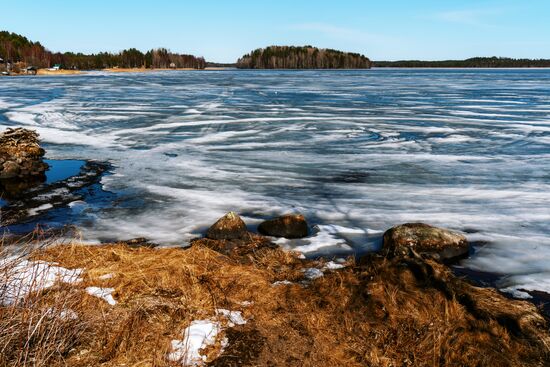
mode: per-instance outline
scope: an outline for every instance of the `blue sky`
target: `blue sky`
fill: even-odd
[[[394,0],[390,1],[352,0],[284,0],[266,1],[254,0],[134,1],[97,0],[93,1],[27,0],[0,13],[0,28],[22,34],[33,40],[38,40],[52,51],[79,51],[83,52],[116,51],[131,47],[145,50],[157,47],[166,47],[176,52],[184,52],[205,56],[209,61],[233,62],[241,55],[255,48],[274,44],[295,45],[307,44],[362,53],[375,60],[418,59],[448,59],[478,56],[499,56],[541,58],[550,58],[550,0],[460,0]]]

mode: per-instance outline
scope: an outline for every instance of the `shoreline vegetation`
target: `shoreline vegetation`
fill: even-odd
[[[204,58],[191,55],[174,53],[165,48],[153,49],[145,52],[132,48],[116,53],[103,52],[95,54],[88,54],[68,52],[62,53],[54,53],[48,50],[38,42],[29,41],[26,37],[3,30],[0,34],[0,68],[11,69],[14,73],[18,73],[27,67],[31,66],[37,69],[48,69],[56,65],[60,68],[70,70],[97,70],[117,67],[122,68],[158,68],[162,69],[175,68],[182,68],[203,69],[206,65]]]
[[[518,59],[502,57],[476,57],[463,60],[451,60],[433,61],[411,60],[389,61],[374,61],[372,66],[379,68],[389,67],[396,68],[550,68],[550,59]]]
[[[452,274],[449,268],[425,252],[419,255],[413,247],[385,246],[382,252],[369,254],[359,259],[305,259],[300,254],[282,250],[267,237],[248,232],[237,214],[229,213],[211,227],[204,238],[198,238],[185,248],[157,248],[143,239],[100,245],[82,245],[76,241],[60,244],[51,239],[47,247],[39,237],[19,242],[30,250],[16,257],[4,255],[0,262],[0,299],[0,366],[91,366],[149,365],[162,366],[426,366],[545,366],[550,362],[550,334],[547,321],[534,305],[526,301],[510,300],[493,289],[478,287]]]
[[[379,367],[402,366],[507,366],[538,367],[550,364],[550,322],[532,302],[509,299],[493,288],[479,286],[454,274],[448,265],[470,254],[470,245],[465,236],[457,232],[420,223],[408,223],[386,230],[381,250],[360,257],[307,259],[302,253],[284,250],[273,242],[275,237],[306,238],[311,233],[306,218],[295,213],[263,221],[254,233],[236,213],[230,212],[214,223],[203,235],[177,248],[160,247],[143,238],[88,246],[69,234],[36,231],[26,236],[4,236],[0,242],[0,366],[139,366],[366,366]],[[0,178],[20,182],[42,176],[46,168],[36,132],[23,129],[9,129],[0,136]]]

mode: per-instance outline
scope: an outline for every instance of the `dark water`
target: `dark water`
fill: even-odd
[[[49,159],[92,159],[112,163],[112,174],[101,179],[101,189],[116,194],[116,198],[97,206],[87,204],[72,216],[88,239],[147,237],[163,244],[183,244],[230,209],[242,213],[252,229],[262,218],[291,211],[301,211],[317,226],[313,237],[300,241],[281,241],[282,245],[309,253],[345,253],[377,249],[382,231],[393,225],[411,221],[421,221],[465,231],[471,241],[487,244],[476,248],[473,256],[461,264],[469,270],[497,273],[499,287],[521,296],[517,289],[550,291],[550,70],[405,70],[354,71],[265,71],[163,72],[143,74],[94,74],[70,77],[3,78],[0,84],[0,125],[37,128],[45,142]]]
[[[78,175],[81,169],[85,162],[81,160],[44,160],[50,167],[46,173],[46,184],[54,183],[54,182],[68,179],[70,177]]]

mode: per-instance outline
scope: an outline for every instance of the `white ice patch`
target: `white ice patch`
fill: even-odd
[[[247,321],[243,318],[242,313],[241,311],[232,311],[224,309],[217,309],[216,311],[217,315],[220,315],[224,317],[228,320],[228,327],[232,327],[236,325],[242,325],[246,324]]]
[[[323,270],[336,270],[340,269],[345,268],[345,265],[343,264],[337,263],[333,261],[330,261],[323,265]]]
[[[172,340],[172,352],[168,354],[168,359],[175,362],[179,362],[184,366],[203,366],[207,359],[205,355],[201,354],[201,350],[207,347],[215,344],[219,333],[224,330],[224,326],[221,321],[203,320],[195,320],[183,331],[183,340]],[[227,327],[233,327],[236,325],[243,325],[247,322],[243,317],[241,311],[232,311],[224,309],[217,309],[215,314],[227,320]],[[220,354],[228,344],[227,337],[220,341],[221,347]]]
[[[207,356],[201,355],[200,351],[205,348],[214,344],[215,344],[217,335],[221,332],[221,324],[218,322],[207,320],[195,320],[183,331],[183,340],[171,340],[172,352],[168,355],[168,359],[175,362],[181,362],[182,366],[203,366]]]
[[[22,300],[31,293],[43,290],[52,287],[56,282],[69,283],[76,283],[82,281],[81,275],[83,271],[80,269],[67,269],[48,262],[40,261],[30,261],[15,257],[9,257],[4,259],[0,260],[0,304],[5,305],[12,305]]]
[[[88,287],[86,288],[86,292],[92,296],[94,296],[102,299],[112,306],[116,305],[117,303],[112,294],[115,290],[114,288],[103,288],[92,286],[93,287]]]
[[[299,240],[290,240],[283,238],[275,239],[273,242],[280,245],[286,249],[304,253],[310,253],[318,251],[321,249],[333,247],[343,250],[351,250],[351,248],[342,236],[348,234],[355,235],[359,234],[364,236],[368,233],[366,230],[357,228],[351,228],[335,225],[317,225],[316,228],[317,232],[312,236]]]
[[[323,277],[324,274],[322,270],[315,268],[307,268],[302,270],[303,274],[304,272],[304,277],[309,280],[314,280]]]
[[[28,215],[30,216],[34,216],[38,214],[43,211],[53,208],[53,205],[48,203],[49,204],[44,204],[34,208],[28,210]]]

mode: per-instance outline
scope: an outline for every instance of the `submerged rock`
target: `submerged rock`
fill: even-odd
[[[308,233],[308,225],[304,216],[300,214],[295,215],[293,214],[288,214],[269,220],[262,222],[258,227],[259,232],[264,235],[276,237],[284,237],[290,239],[307,237]]]
[[[48,165],[42,161],[45,151],[39,146],[38,134],[34,131],[21,128],[13,129],[9,128],[0,135],[0,179],[6,179],[25,178],[31,176],[41,176],[48,169]]]
[[[245,237],[248,233],[246,225],[242,219],[234,212],[229,212],[215,223],[207,230],[206,235],[207,238],[217,240],[223,240],[240,239]]]
[[[466,237],[461,234],[445,229],[436,227],[422,223],[408,223],[391,228],[384,233],[383,240],[383,249],[389,256],[408,256],[411,250],[418,254],[428,256],[438,260],[447,260],[468,254],[469,250],[469,245]]]

